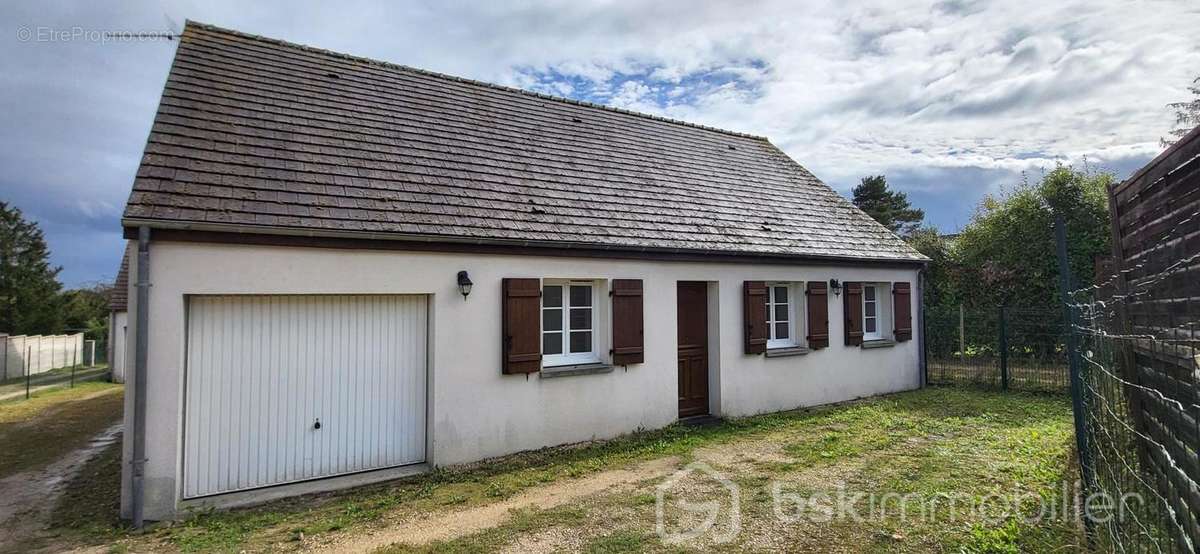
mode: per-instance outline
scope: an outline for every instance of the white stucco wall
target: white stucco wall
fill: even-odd
[[[110,368],[113,382],[124,383],[126,379],[126,352],[125,348],[127,337],[126,329],[129,315],[124,311],[110,312],[109,331],[108,356],[110,363]]]
[[[721,416],[743,416],[916,388],[920,385],[918,340],[872,350],[842,346],[842,299],[829,295],[830,347],[800,356],[777,358],[742,354],[742,284],[743,280],[908,281],[914,285],[915,328],[917,269],[705,263],[228,245],[152,242],[150,258],[151,278],[148,371],[146,518],[169,518],[179,501],[180,441],[182,424],[185,294],[431,294],[429,464],[450,465],[546,446],[617,436],[640,428],[655,429],[677,420],[676,282],[709,281],[711,325],[710,375],[720,380],[710,385],[711,409]],[[644,280],[645,363],[607,373],[548,379],[500,374],[501,278],[530,277],[590,279],[636,278]],[[466,269],[476,286],[467,301],[458,292],[454,275]],[[135,313],[136,257],[130,269],[130,313]],[[126,350],[132,353],[135,329],[130,321]],[[602,313],[602,343],[612,331]],[[131,424],[132,403],[127,401],[126,424]]]

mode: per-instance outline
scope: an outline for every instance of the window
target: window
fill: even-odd
[[[891,337],[891,318],[890,313],[891,307],[888,283],[864,283],[862,296],[863,300],[863,340],[880,340]]]
[[[804,313],[799,309],[800,299],[796,292],[801,289],[798,283],[777,282],[767,284],[766,309],[768,333],[767,349],[800,346],[801,331],[797,322],[797,314]]]
[[[863,296],[864,340],[877,340],[882,338],[880,331],[878,312],[878,294],[877,285],[871,284],[865,284],[863,291]]]
[[[568,365],[599,362],[595,347],[596,312],[595,307],[595,284],[588,281],[557,281],[545,280],[542,286],[542,347],[544,366]]]

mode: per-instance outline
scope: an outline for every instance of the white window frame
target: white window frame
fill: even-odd
[[[600,306],[598,304],[598,283],[592,280],[564,279],[542,279],[542,291],[548,286],[559,286],[563,288],[562,297],[562,306],[558,308],[562,311],[562,328],[559,332],[562,340],[561,354],[543,354],[543,367],[550,367],[600,363],[600,358],[598,352],[598,314]],[[591,317],[590,328],[586,330],[591,332],[591,350],[587,352],[570,353],[570,334],[572,330],[570,326],[570,286],[587,286],[591,288],[591,305],[586,307],[591,308]],[[539,311],[540,327],[539,340],[544,341],[546,332],[544,322],[545,309],[555,309],[544,307],[544,294]]]
[[[890,283],[864,283],[862,297],[862,325],[864,341],[883,340],[892,336],[889,327],[892,321],[891,312],[892,306],[890,301],[886,301],[883,294],[891,294]],[[875,300],[869,302],[875,303],[875,315],[871,316],[875,321],[876,332],[867,332],[867,308],[868,300],[866,291],[868,287],[874,289]]]
[[[798,294],[803,288],[801,282],[767,282],[767,296],[766,294],[768,336],[767,349],[788,348],[800,346],[803,344],[801,337],[803,329],[799,316],[804,313],[803,306],[803,298]],[[776,287],[787,287],[788,338],[782,339],[776,339],[776,333],[775,306],[780,304],[775,301],[775,293]]]

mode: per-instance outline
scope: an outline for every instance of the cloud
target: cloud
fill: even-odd
[[[15,39],[20,28],[164,31],[188,18],[334,50],[766,136],[819,176],[844,192],[864,175],[885,173],[939,224],[952,229],[968,221],[971,203],[987,192],[1058,163],[1091,162],[1129,172],[1156,154],[1173,117],[1164,104],[1188,98],[1186,87],[1200,70],[1200,49],[1193,30],[1200,28],[1200,6],[1189,0],[1158,0],[1151,7],[1122,0],[783,1],[732,2],[673,0],[646,3],[578,2],[371,2],[355,0],[334,3],[137,0],[123,4],[11,2],[0,5],[0,114],[7,123],[0,132],[0,198],[16,203],[43,224],[69,284],[111,272],[120,251],[118,223],[176,43],[21,42]]]
[[[611,97],[608,103],[617,107],[627,108],[633,106],[646,106],[644,100],[652,93],[652,89],[642,82],[629,80],[622,83],[620,87]]]

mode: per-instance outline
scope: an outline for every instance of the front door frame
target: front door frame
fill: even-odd
[[[678,390],[678,415],[680,419],[709,415],[712,384],[710,380],[709,363],[710,351],[709,347],[708,300],[708,283],[701,281],[678,281],[677,286],[677,332]],[[692,306],[684,306],[685,301],[693,302]],[[685,315],[685,309],[690,311]]]

